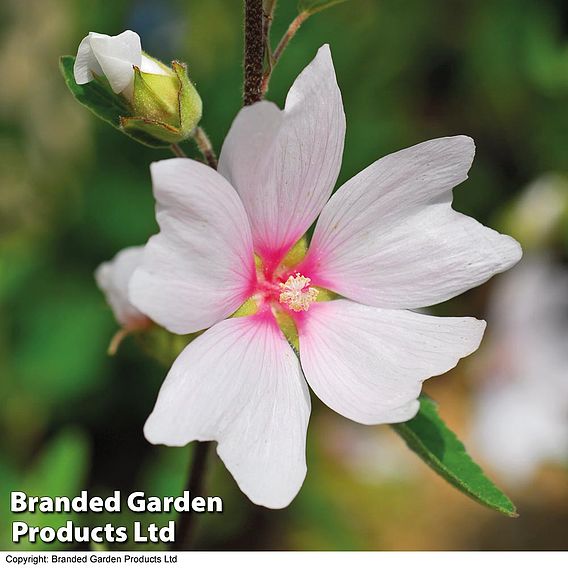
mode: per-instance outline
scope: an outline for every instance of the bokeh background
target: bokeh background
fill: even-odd
[[[166,368],[146,356],[133,338],[127,339],[116,356],[109,359],[105,350],[117,326],[93,280],[93,270],[125,246],[143,244],[156,229],[148,165],[169,153],[142,147],[95,118],[71,98],[58,71],[58,56],[75,53],[80,40],[91,30],[115,35],[128,27],[140,33],[145,50],[162,60],[184,59],[204,101],[203,124],[218,149],[241,103],[242,12],[237,0],[3,0],[0,9],[0,472],[0,549],[11,549],[8,491],[21,489],[33,494],[75,494],[83,488],[95,494],[143,490],[152,495],[178,494],[183,488],[192,449],[153,447],[143,439],[142,426],[153,405]],[[476,140],[477,154],[469,180],[455,192],[455,208],[520,239],[526,256],[563,274],[568,248],[568,4],[562,0],[445,0],[350,0],[310,19],[290,45],[273,77],[269,98],[281,104],[291,82],[324,42],[330,42],[349,126],[340,183],[384,154],[439,135],[468,134]],[[514,385],[533,380],[543,400],[567,401],[568,322],[565,287],[556,292],[552,308],[532,303],[549,296],[546,281],[503,310],[500,277],[437,308],[432,313],[489,317],[490,328],[481,350],[444,377],[428,381],[425,391],[439,402],[441,415],[517,504],[521,517],[511,520],[469,501],[423,465],[387,427],[360,428],[315,402],[308,440],[308,477],[299,495],[289,508],[277,512],[253,506],[241,493],[217,456],[211,460],[207,491],[225,498],[224,514],[200,517],[195,547],[203,549],[288,549],[345,550],[568,549],[568,404],[553,407],[560,420],[541,437],[515,424],[532,415],[531,404],[509,405],[501,421],[511,425],[509,439],[494,437],[506,455],[509,443],[519,447],[509,468],[490,459],[495,454],[475,432],[485,427],[483,405],[492,395],[495,381]],[[518,365],[509,332],[519,326],[506,315],[515,309],[526,315],[521,327],[539,319],[538,332],[556,338],[554,355],[539,351],[542,342],[524,338],[523,351],[532,362]],[[272,40],[278,39],[295,14],[295,0],[279,0]],[[57,525],[59,517],[28,516],[30,523]],[[104,517],[76,517],[78,524],[104,525]],[[534,361],[540,361],[531,378],[518,379]],[[116,525],[132,523],[132,515],[111,518]],[[169,516],[144,516],[144,520],[165,523]],[[549,415],[545,401],[537,416]],[[529,470],[522,477],[515,474],[519,466]]]

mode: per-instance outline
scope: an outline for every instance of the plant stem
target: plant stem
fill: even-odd
[[[267,64],[270,69],[272,58],[272,54],[270,42],[270,31],[274,16],[274,12],[276,8],[277,0],[266,0],[264,1],[263,30],[263,36],[265,47],[265,55],[267,60]]]
[[[171,144],[170,148],[173,153],[178,157],[187,157],[187,156],[183,150],[179,145],[180,144]]]
[[[197,127],[192,136],[200,152],[208,165],[214,169],[217,169],[218,160],[210,140],[207,134],[201,127]],[[170,148],[173,154],[178,157],[188,157],[179,144],[172,144]]]
[[[190,497],[199,496],[203,496],[205,474],[209,449],[213,442],[196,442],[195,450],[187,484],[185,490],[190,491]],[[171,549],[177,551],[190,550],[194,534],[193,528],[196,517],[194,512],[190,511],[180,514],[177,521],[176,533],[176,537]]]
[[[244,77],[243,100],[245,106],[252,104],[262,99],[262,95],[261,88],[263,79],[264,53],[265,44],[264,39],[264,19],[263,0],[245,0],[244,51]]]
[[[303,11],[292,21],[284,35],[278,44],[272,55],[270,63],[263,76],[261,87],[261,98],[267,92],[272,72],[279,60],[283,52],[300,27],[309,18],[310,13],[306,11]]]
[[[214,169],[217,169],[218,162],[217,157],[214,150],[210,140],[207,134],[201,127],[197,127],[194,132],[193,137],[196,144],[200,152],[204,158],[208,165]]]

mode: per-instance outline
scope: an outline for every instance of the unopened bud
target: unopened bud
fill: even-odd
[[[129,112],[118,114],[110,121],[140,141],[152,145],[163,143],[176,143],[188,137],[198,124],[202,111],[202,103],[198,93],[190,81],[184,64],[174,61],[171,68],[142,52],[140,38],[135,32],[128,30],[116,36],[110,36],[92,32],[81,41],[73,67],[73,75],[76,85],[85,85],[93,81],[109,91],[109,95],[117,98],[116,109],[127,108]],[[97,109],[97,97],[89,98],[89,92],[76,94],[70,84],[73,95],[101,117],[107,115],[108,109]]]

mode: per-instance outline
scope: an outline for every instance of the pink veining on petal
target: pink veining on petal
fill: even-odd
[[[475,148],[472,140],[465,136],[454,136],[424,142],[381,158],[341,186],[334,194],[321,212],[314,231],[308,256],[299,268],[309,272],[315,285],[324,287],[352,300],[377,307],[399,309],[414,309],[440,303],[484,282],[496,273],[504,271],[520,259],[522,252],[517,242],[480,224],[472,218],[457,212],[452,207],[452,189],[465,180],[472,162]]]
[[[254,316],[228,319],[216,324],[189,344],[175,361],[160,391],[156,405],[144,428],[146,438],[152,443],[182,446],[194,440],[214,440],[218,442],[217,452],[240,487],[253,502],[266,507],[279,508],[288,505],[301,486],[306,472],[305,453],[305,439],[310,410],[310,397],[298,360],[270,315],[263,313]]]
[[[423,380],[443,373],[454,367],[460,358],[467,356],[478,348],[485,328],[485,322],[469,318],[436,317],[403,310],[392,310],[370,307],[343,299],[314,304],[308,313],[302,314],[303,318],[296,319],[299,336],[300,355],[306,379],[320,400],[347,418],[365,424],[395,423],[405,421],[413,417],[419,409],[418,397]]]
[[[268,265],[264,264],[257,269],[253,288],[250,295],[256,303],[258,309],[257,314],[272,315],[276,312],[285,312],[294,319],[302,313],[306,313],[316,301],[319,291],[313,286],[310,276],[300,272],[294,267],[278,264],[274,267],[272,263]]]
[[[268,305],[264,305],[259,311],[259,312],[251,316],[251,320],[257,325],[266,326],[270,327],[273,331],[279,334],[281,333],[277,322],[273,314]]]
[[[293,241],[292,243],[288,243],[276,249],[267,247],[258,246],[256,251],[262,259],[265,275],[272,275],[276,270],[294,243]]]
[[[314,59],[297,78],[287,96],[284,110],[280,110],[274,103],[262,101],[242,109],[235,119],[223,145],[219,160],[219,171],[239,193],[250,220],[255,251],[272,271],[276,268],[287,252],[308,229],[322,210],[332,192],[340,170],[345,130],[345,117],[339,88],[336,79],[330,49],[327,45],[321,47]]]
[[[333,279],[326,278],[322,272],[321,268],[325,263],[325,257],[321,250],[316,249],[311,245],[306,256],[294,269],[302,274],[309,275],[313,286],[316,286],[333,290],[337,288]]]
[[[229,316],[253,294],[256,284],[256,276],[252,237],[246,213],[237,193],[223,177],[208,166],[186,158],[175,158],[154,163],[151,167],[154,192],[157,202],[157,216],[160,232],[149,240],[144,250],[144,258],[139,268],[135,271],[129,284],[129,298],[135,307],[171,332],[184,334],[202,330]]]

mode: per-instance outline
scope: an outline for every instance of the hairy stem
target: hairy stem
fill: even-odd
[[[217,169],[218,162],[217,157],[214,150],[210,140],[207,134],[201,127],[197,127],[193,134],[193,138],[200,152],[204,158],[207,164],[214,169]]]
[[[208,455],[212,442],[196,442],[195,450],[185,490],[190,491],[190,497],[199,496],[203,495],[204,489],[204,484]],[[176,528],[176,537],[171,549],[177,551],[190,550],[193,541],[196,516],[191,510],[179,515]]]
[[[263,97],[267,91],[272,73],[273,70],[290,41],[304,22],[309,18],[310,13],[306,11],[299,13],[291,23],[275,49],[270,60],[270,62],[263,76],[261,84],[261,97]]]
[[[262,99],[262,95],[261,88],[263,79],[264,57],[265,44],[264,39],[265,20],[262,0],[245,0],[244,49],[244,77],[243,100],[245,106],[252,104]]]

